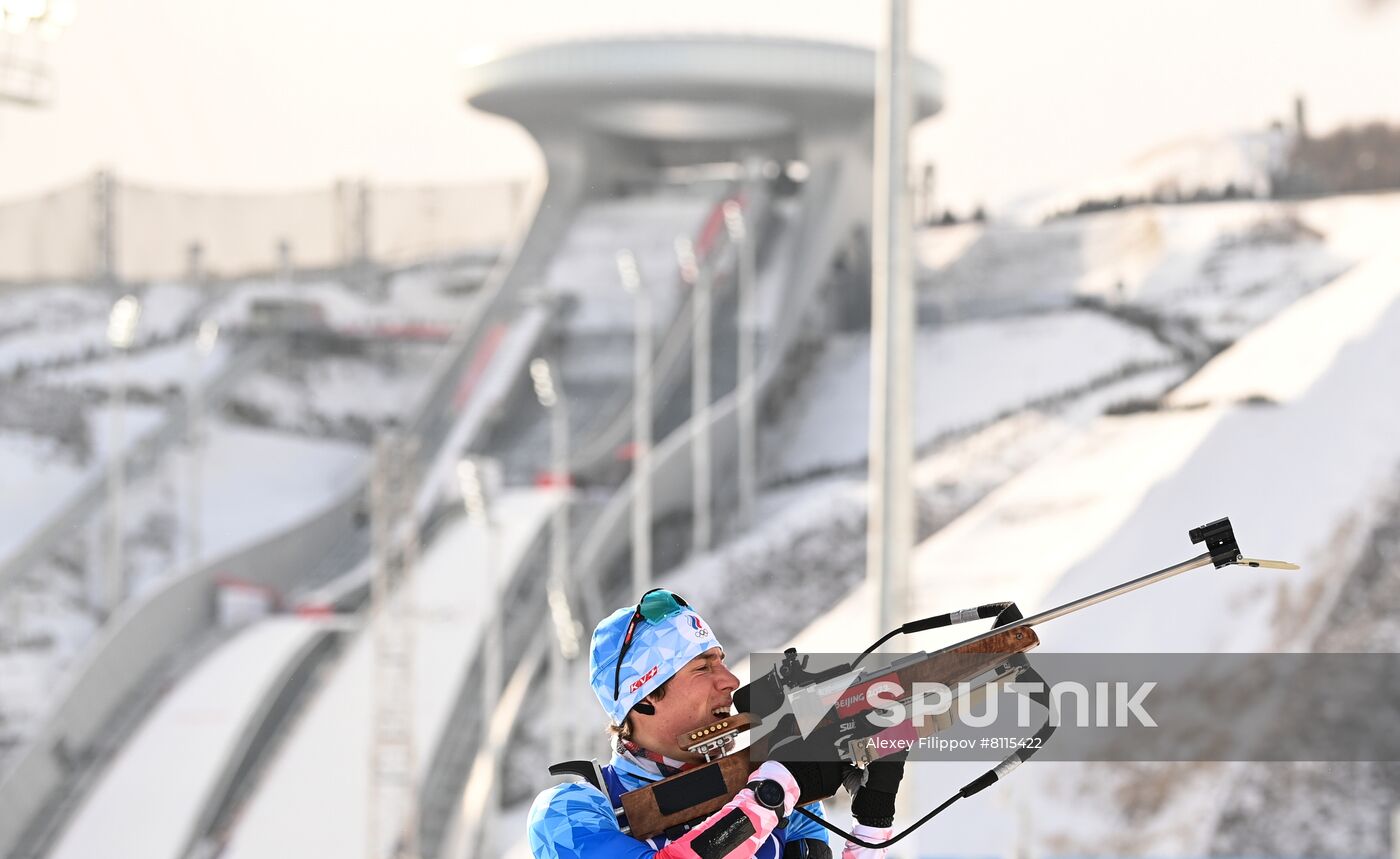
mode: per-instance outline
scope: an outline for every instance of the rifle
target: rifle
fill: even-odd
[[[871,709],[860,693],[872,683],[891,680],[908,690],[917,682],[940,682],[950,687],[995,672],[997,681],[1019,676],[1040,680],[1023,655],[1040,643],[1033,627],[1199,567],[1236,565],[1277,569],[1299,569],[1294,563],[1243,558],[1227,517],[1188,531],[1192,544],[1204,543],[1207,550],[1197,557],[1025,618],[1012,602],[995,603],[909,622],[882,637],[851,663],[808,673],[808,661],[790,648],[775,668],[735,692],[734,702],[741,712],[677,737],[679,747],[705,758],[705,764],[621,795],[632,837],[646,839],[662,833],[673,834],[725,806],[747,783],[755,757],[766,755],[782,759],[792,746],[821,749],[829,757],[833,747],[841,759],[858,768],[902,749],[879,741],[887,729],[867,718]],[[915,633],[978,619],[993,619],[993,629],[931,653],[917,653],[882,668],[860,672],[859,662],[895,635]],[[1021,748],[895,837],[880,844],[867,843],[799,807],[834,795],[834,788],[800,796],[796,811],[854,842],[872,848],[887,847],[911,833],[960,798],[973,795],[1004,777],[1043,746],[1055,729],[1048,718],[1031,745]],[[742,733],[754,730],[773,717],[777,725],[762,739],[756,756],[751,747],[725,752]],[[577,774],[594,781],[596,762],[573,762],[550,767],[551,774]],[[1048,700],[1033,694],[1031,698],[1049,710]],[[946,723],[933,723],[928,732],[946,727]],[[812,760],[799,754],[786,760]],[[604,790],[600,775],[594,783]]]

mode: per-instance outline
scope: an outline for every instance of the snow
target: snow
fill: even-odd
[[[1307,648],[1336,597],[1400,465],[1400,404],[1389,378],[1400,359],[1400,264],[1382,254],[1400,233],[1400,194],[1281,203],[1261,201],[1138,208],[1058,221],[1030,230],[997,223],[928,230],[918,240],[922,262],[937,273],[923,296],[1007,318],[968,319],[923,333],[917,348],[916,427],[924,455],[914,470],[924,539],[913,556],[914,616],[1010,597],[1032,612],[1191,556],[1185,529],[1229,513],[1246,554],[1300,561],[1303,571],[1203,570],[1057,622],[1043,630],[1047,650],[1247,650]],[[764,431],[765,471],[783,485],[763,495],[758,527],[658,578],[704,608],[727,647],[858,648],[876,636],[862,597],[869,364],[865,337],[835,337],[778,425]],[[1236,772],[1216,766],[1031,764],[1006,783],[961,803],[918,835],[920,852],[941,855],[1203,855]],[[367,779],[369,644],[361,635],[296,727],[247,808],[225,855],[362,855]],[[360,448],[218,426],[206,464],[206,554],[258,538],[272,518],[288,524],[343,490],[367,459]],[[593,204],[580,216],[549,272],[548,287],[579,298],[574,330],[597,333],[631,326],[631,302],[617,284],[614,251],[631,245],[657,298],[658,319],[679,300],[672,239],[697,227],[713,200],[662,197]],[[430,751],[473,650],[485,602],[471,569],[482,535],[457,522],[424,555],[418,603],[431,606],[420,630],[418,734]],[[94,622],[85,610],[80,558],[47,560],[1,610],[24,617],[16,639],[50,643],[0,652],[0,730],[21,735]],[[334,357],[299,371],[318,380],[306,390],[274,373],[257,377],[243,392],[278,418],[309,428],[319,413],[382,419],[413,398],[415,381]],[[0,299],[0,374],[17,362],[104,352],[107,298],[74,286],[46,303],[25,292]],[[396,279],[388,305],[332,283],[240,287],[218,312],[227,323],[245,319],[252,296],[304,297],[322,303],[333,326],[450,318],[471,300],[445,297],[426,275]],[[1153,188],[1163,181],[1243,184],[1272,156],[1242,137],[1163,153],[1083,193]],[[81,480],[46,443],[8,432],[0,437],[6,528],[55,485]],[[910,812],[930,808],[986,765],[916,767],[905,795]],[[1237,341],[1156,407],[1153,402],[1192,369],[1177,341],[1166,347],[1147,330],[1164,319],[1213,348]],[[186,466],[179,454],[132,495],[141,521],[174,516],[172,484]],[[540,525],[550,501],[536,493],[512,493],[512,552]],[[175,551],[132,551],[138,588],[167,573]],[[176,378],[174,345],[133,352],[156,378]],[[168,331],[191,305],[174,292],[148,318],[153,331]],[[106,371],[97,365],[48,371],[71,384],[101,385]],[[1024,315],[1027,304],[1065,308],[1078,296],[1096,297],[1104,308]],[[1153,410],[1100,418],[1103,409],[1132,401]],[[960,635],[922,635],[914,645],[931,649]],[[21,476],[26,492],[10,492],[11,475]]]
[[[1400,397],[1373,395],[1376,370],[1400,365],[1400,304],[1392,290],[1400,265],[1381,259],[1334,285],[1336,292],[1392,292],[1359,321],[1354,303],[1320,294],[1307,319],[1325,329],[1350,324],[1357,337],[1334,339],[1331,354],[1313,356],[1323,369],[1306,388],[1278,406],[1227,406],[1103,419],[1084,438],[1056,450],[918,547],[911,568],[911,617],[1012,597],[1030,613],[1193,556],[1185,530],[1229,513],[1245,554],[1301,562],[1303,572],[1287,573],[1235,569],[1196,573],[1121,598],[1110,608],[1086,610],[1041,631],[1048,650],[1261,651],[1306,647],[1357,553],[1377,503],[1400,464]],[[1092,853],[1107,845],[1119,854],[1200,854],[1209,836],[1209,809],[1228,784],[1226,767],[1123,768],[1041,764],[1017,774],[1036,797],[1037,840],[1058,852]],[[948,856],[1007,852],[1012,822],[990,802],[973,800],[921,843]],[[862,586],[791,642],[801,650],[857,648],[875,637]],[[1264,328],[1237,346],[1265,386],[1288,384],[1294,369],[1286,357],[1296,345]],[[1128,824],[1120,787],[1152,779],[1161,796],[1157,812]],[[941,802],[953,781],[927,779],[918,773],[915,807]],[[952,632],[922,636],[918,646],[929,649],[962,637]]]
[[[468,316],[478,301],[477,295],[452,296],[442,290],[442,272],[425,270],[397,275],[391,279],[382,296],[372,296],[337,279],[326,279],[309,282],[289,282],[278,279],[252,279],[240,283],[211,309],[208,315],[222,326],[238,326],[251,324],[253,303],[264,300],[308,302],[321,308],[326,326],[349,331],[370,330],[377,326],[425,323],[449,326]]]
[[[360,634],[312,704],[297,723],[235,827],[221,859],[281,856],[366,856],[366,803],[369,791],[370,710],[373,636]],[[559,498],[550,491],[516,490],[506,492],[498,503],[499,566],[493,569],[480,564],[487,551],[483,530],[463,519],[451,524],[424,554],[413,581],[417,617],[414,715],[420,762],[431,759],[477,643],[491,600],[480,598],[498,584],[492,575],[515,565]]]
[[[466,317],[478,303],[477,296],[470,294],[465,295],[447,291],[444,287],[447,278],[468,276],[472,279],[484,279],[490,271],[491,265],[473,265],[464,269],[455,266],[441,267],[424,267],[403,272],[394,276],[389,284],[387,302],[393,306],[407,309],[416,318],[454,322]]]
[[[1219,404],[1258,396],[1279,403],[1297,399],[1329,369],[1345,345],[1371,337],[1385,310],[1400,294],[1400,281],[1395,260],[1382,258],[1361,265],[1325,287],[1301,299],[1240,344],[1217,357],[1168,398],[1168,404],[1177,406],[1206,402]]]
[[[283,616],[247,629],[221,648],[174,688],[158,705],[104,773],[49,854],[52,859],[86,859],[101,855],[140,857],[144,859],[180,859],[197,836],[196,823],[218,797],[221,777],[262,708],[289,660],[319,632],[319,622]]]
[[[9,754],[17,748],[36,730],[66,672],[83,654],[83,645],[98,631],[98,620],[86,609],[88,588],[83,574],[84,550],[79,541],[74,541],[76,553],[44,560],[32,568],[30,575],[11,583],[0,595],[0,771],[6,769]]]
[[[103,462],[111,454],[113,441],[114,407],[101,407],[91,410],[86,419],[85,450],[71,450],[55,439],[13,432],[0,432],[0,520],[6,524],[0,531],[0,560],[18,550],[32,534],[69,501],[90,480],[103,473]],[[123,416],[124,449],[128,449],[162,420],[161,411],[149,407],[128,405]]]
[[[1043,635],[1055,650],[1171,650],[1193,652],[1290,650],[1309,647],[1359,551],[1361,542],[1400,462],[1400,398],[1370,395],[1376,370],[1400,363],[1400,301],[1391,300],[1369,336],[1339,350],[1326,372],[1296,399],[1276,407],[1236,407],[1229,409],[1191,458],[1134,511],[1131,519],[1105,536],[1104,542],[1059,581],[1043,602],[1047,606],[1123,578],[1125,561],[1138,557],[1168,563],[1189,556],[1182,533],[1185,528],[1228,512],[1246,555],[1299,561],[1302,572],[1270,573],[1238,569],[1193,574],[1120,599],[1111,611],[1087,611],[1058,623]],[[1161,792],[1170,802],[1137,828],[1134,852],[1193,855],[1205,850],[1212,831],[1214,800],[1229,789],[1231,768],[1191,766],[1156,774]],[[1037,789],[1049,797],[1063,797],[1070,780],[1082,781],[1075,804],[1103,804],[1100,813],[1070,814],[1062,802],[1046,801],[1043,814],[1056,838],[1072,840],[1087,850],[1123,827],[1102,767],[1047,767]],[[1394,263],[1372,266],[1365,286],[1376,290],[1399,273]],[[1288,375],[1287,363],[1280,360],[1277,374]],[[1321,325],[1335,321],[1314,316]]]
[[[1071,211],[1082,201],[1092,200],[1107,201],[1117,197],[1144,198],[1162,194],[1185,198],[1199,191],[1219,193],[1232,183],[1239,192],[1264,196],[1271,188],[1271,175],[1283,167],[1287,151],[1291,144],[1291,134],[1281,129],[1262,132],[1248,132],[1183,140],[1163,146],[1090,181],[1058,191],[1029,203],[1018,214],[1023,217],[1041,218],[1060,212]]]
[[[87,287],[55,287],[27,290],[0,300],[0,375],[13,373],[21,364],[33,368],[53,363],[98,359],[110,353],[107,337],[108,314],[116,297],[109,292]],[[180,284],[160,283],[136,292],[141,301],[141,313],[136,329],[132,351],[137,352],[154,343],[169,339],[186,323],[200,303],[200,296],[194,289]]]
[[[404,343],[385,347],[368,347],[357,354],[319,354],[312,356],[279,356],[245,378],[230,391],[228,401],[248,420],[262,420],[280,428],[304,431],[319,435],[347,435],[367,441],[371,425],[378,426],[392,420],[405,421],[432,379],[429,372],[441,345]]]
[[[548,290],[575,298],[579,304],[569,319],[570,329],[581,334],[630,330],[634,319],[633,299],[621,286],[615,257],[623,249],[633,252],[645,287],[651,297],[653,318],[659,327],[674,315],[682,299],[674,242],[679,236],[696,240],[705,216],[714,208],[714,199],[672,193],[588,203],[578,214],[560,246],[544,282]]]
[[[917,244],[924,265],[933,271],[921,284],[921,302],[937,309],[944,319],[1023,313],[1032,307],[1060,308],[1087,297],[1106,303],[1109,309],[1129,308],[1159,319],[1182,321],[1208,346],[1228,344],[1356,262],[1385,251],[1400,223],[1400,194],[1381,194],[1288,203],[1249,200],[1198,205],[1147,205],[1060,220],[1032,228],[1001,222],[924,230]]]
[[[221,371],[229,359],[231,350],[227,342],[217,342],[207,357],[197,351],[192,337],[169,345],[133,352],[122,367],[111,361],[97,362],[49,371],[39,376],[44,383],[64,387],[93,388],[106,392],[117,384],[157,394],[170,389],[184,391],[197,379],[202,386]]]
[[[212,558],[235,551],[312,515],[339,500],[362,479],[370,454],[361,446],[214,423],[210,427],[202,468],[201,530],[204,535],[205,556]]]
[[[5,333],[60,324],[78,317],[103,318],[110,309],[111,299],[108,293],[88,286],[73,284],[59,284],[38,288],[0,289],[0,312],[3,316]]]
[[[366,347],[367,356],[337,355],[293,364],[281,377],[267,371],[248,378],[242,390],[261,393],[302,435],[288,435],[211,420],[202,464],[201,559],[209,561],[291,527],[342,498],[364,475],[369,455],[362,445],[308,436],[307,430],[358,438],[369,425],[408,413],[426,383],[426,371],[441,345],[402,343]],[[61,286],[0,292],[0,375],[24,364],[31,372],[17,381],[41,403],[53,403],[55,413],[28,430],[0,429],[0,560],[12,553],[78,492],[101,478],[111,434],[111,408],[92,404],[117,377],[105,331],[113,295],[87,286]],[[98,627],[90,596],[99,573],[102,512],[98,511],[53,558],[43,559],[0,592],[0,674],[0,756],[30,735],[62,679]],[[146,475],[127,485],[125,541],[128,592],[136,599],[188,564],[191,463],[188,448],[179,444]],[[319,295],[331,303],[331,317],[352,325],[423,320],[453,324],[479,301],[476,295],[449,295],[440,286],[450,267],[405,273],[392,278],[384,300],[371,302],[334,283],[307,285],[258,281],[232,285],[209,313],[227,322],[238,321],[253,297]],[[122,373],[134,389],[156,396],[189,385],[194,351],[188,336],[176,339],[207,307],[205,294],[180,284],[160,283],[141,290],[143,313]],[[164,419],[162,411],[132,402],[125,409],[125,435],[129,445]],[[225,367],[233,346],[223,337],[199,370],[205,380]],[[59,387],[74,390],[61,399],[49,393]]]
[[[1108,576],[1106,556],[1134,545],[1136,551],[1164,557],[1181,538],[1170,531],[1150,537],[1151,523],[1204,521],[1229,512],[1244,553],[1257,557],[1276,557],[1299,562],[1305,569],[1292,575],[1240,574],[1219,579],[1195,578],[1152,595],[1154,623],[1139,623],[1122,643],[1130,649],[1150,646],[1169,607],[1190,605],[1190,623],[1172,622],[1172,643],[1208,651],[1292,649],[1310,642],[1309,620],[1326,607],[1332,590],[1343,580],[1375,504],[1383,497],[1400,462],[1400,396],[1372,396],[1376,369],[1400,366],[1400,295],[1392,290],[1400,273],[1400,259],[1377,260],[1335,285],[1339,292],[1371,293],[1392,289],[1391,297],[1361,337],[1338,345],[1324,371],[1303,391],[1281,404],[1208,409],[1223,416],[1193,454],[1093,559],[1063,578],[1061,591],[1081,590]],[[1267,386],[1290,378],[1294,369],[1285,358],[1296,346],[1262,329],[1256,336],[1275,345],[1276,362],[1260,362],[1257,371]],[[1311,319],[1322,327],[1339,326],[1342,321],[1315,307]],[[1347,302],[1335,302],[1326,309],[1344,318],[1355,309]],[[1069,641],[1088,616],[1065,621]],[[1124,597],[1125,606],[1147,606],[1145,593]],[[1236,348],[1243,352],[1255,344],[1247,341]]]
[[[923,230],[916,235],[916,257],[922,265],[930,269],[937,270],[945,268],[957,260],[983,235],[985,228],[981,223],[965,223]]]
[[[1038,400],[1107,381],[1136,368],[1172,361],[1174,356],[1152,337],[1103,315],[1085,310],[996,321],[977,321],[918,331],[915,345],[914,426],[916,446],[922,446],[946,434],[983,424]],[[764,448],[782,451],[772,473],[783,478],[863,464],[867,455],[869,424],[869,336],[842,335],[832,339],[779,428],[770,431]]]
[[[137,346],[150,339],[167,338],[173,335],[183,326],[190,322],[193,314],[202,304],[202,296],[197,289],[183,284],[173,283],[157,283],[137,293],[141,301],[141,313],[135,341]]]
[[[1014,597],[1024,609],[1037,603],[1069,568],[1097,546],[1105,532],[1119,526],[1156,484],[1177,469],[1220,417],[1214,412],[1201,410],[1183,413],[1104,419],[1059,445],[916,548],[912,558],[909,615],[917,617]],[[810,651],[859,650],[878,636],[869,613],[861,609],[871,601],[868,587],[863,581],[822,618],[808,626],[791,644]],[[940,645],[937,631],[920,640],[921,648]],[[951,641],[963,637],[965,629],[945,632]]]
[[[1367,261],[1268,320],[1276,307],[1260,307],[1243,338],[1167,402],[1174,410],[1101,418],[1086,427],[1062,426],[1025,468],[1006,467],[1008,480],[919,546],[914,556],[911,617],[1012,597],[1030,613],[1196,555],[1185,530],[1228,513],[1247,554],[1300,561],[1302,573],[1234,569],[1196,572],[1059,621],[1042,633],[1048,650],[1261,651],[1307,647],[1337,592],[1400,462],[1400,398],[1376,386],[1376,373],[1400,365],[1400,266],[1388,259]],[[922,851],[955,856],[1007,855],[1019,847],[1048,854],[1203,855],[1235,771],[1229,766],[1156,764],[1122,765],[1033,764],[1016,773],[1012,797],[993,789],[968,800],[920,834]],[[833,524],[860,504],[858,481],[798,484],[767,498],[764,528],[661,579],[700,605],[726,605],[708,620],[757,632],[736,636],[741,647],[762,635],[812,652],[861,647],[876,637],[862,586],[799,634],[789,636],[748,609],[796,546],[789,535],[826,533],[820,554],[832,555],[842,538]],[[929,809],[986,766],[920,766],[912,779],[911,810]],[[998,457],[969,446],[960,464],[946,447],[920,463],[917,481],[923,488],[959,481],[960,465]],[[846,389],[833,385],[812,398],[830,404],[815,423],[840,424],[834,416],[865,397],[850,391],[865,375],[851,370]],[[1362,248],[1365,231],[1358,224],[1332,227],[1326,247],[1301,239],[1326,254],[1334,247]],[[818,368],[819,386],[857,359],[852,349]],[[1179,369],[1168,367],[1141,379],[1145,397],[1159,391]],[[915,646],[930,649],[963,637],[952,631],[922,635]],[[802,612],[810,600],[801,587],[784,595],[784,611]],[[1008,420],[995,426],[1008,436],[1036,437]],[[1259,223],[1258,212],[1238,212],[1242,232]],[[1238,403],[1259,390],[1279,405]],[[1163,309],[1176,306],[1165,288],[1153,298]],[[726,597],[738,586],[747,597],[741,605]],[[1276,270],[1261,262],[1257,276],[1272,279]],[[1310,277],[1325,280],[1328,264],[1320,264]],[[1336,203],[1338,223],[1351,217]],[[827,583],[817,572],[810,587]]]
[[[80,316],[64,324],[42,326],[20,332],[0,340],[0,373],[11,374],[23,367],[34,367],[62,361],[80,360],[87,356],[96,357],[108,350],[106,308],[101,316]]]
[[[1274,409],[1235,406],[1231,396],[1206,407],[1098,418],[1103,408],[1132,400],[1154,401],[1190,368],[1170,361],[1041,408],[1022,411],[938,448],[918,463],[914,479],[925,514],[951,519],[915,551],[912,617],[1011,597],[1030,612],[1195,555],[1184,531],[1228,512],[1248,553],[1317,563],[1318,554],[1334,558],[1327,571],[1300,580],[1235,570],[1237,591],[1220,592],[1224,574],[1196,573],[1124,599],[1079,638],[1073,627],[1094,612],[1055,622],[1055,649],[1161,649],[1166,636],[1181,634],[1182,649],[1269,649],[1279,617],[1308,615],[1310,598],[1328,600],[1317,582],[1338,578],[1366,525],[1365,511],[1400,453],[1393,397],[1365,412],[1357,460],[1342,467],[1349,479],[1327,473],[1341,464],[1312,450],[1334,408],[1317,406],[1318,421],[1300,420],[1275,444]],[[789,644],[814,652],[863,647],[877,636],[861,595],[864,488],[860,480],[822,479],[787,484],[763,497],[760,527],[658,579],[700,606],[720,605],[707,620],[734,653]],[[1007,784],[963,802],[920,834],[922,852],[958,856],[1006,855],[1024,849],[1050,854],[1199,855],[1231,776],[1226,767],[1162,765],[1089,766],[1032,764]],[[1164,219],[1170,252],[1155,249],[1131,285],[1131,298],[1166,315],[1180,310],[1225,336],[1245,338],[1216,360],[1224,368],[1255,350],[1255,337],[1279,350],[1259,383],[1282,386],[1295,372],[1269,318],[1350,264],[1343,251],[1375,253],[1364,219],[1339,207],[1319,240],[1269,204],[1177,208]],[[852,450],[865,431],[864,416],[841,417],[864,407],[869,387],[861,347],[837,340],[792,405],[782,433],[767,436],[764,449],[788,457],[808,443]],[[1362,340],[1383,352],[1382,296],[1369,308],[1328,297],[1335,288],[1390,292],[1392,285],[1350,284],[1351,276],[1315,292],[1312,324],[1347,332],[1316,352],[1313,365],[1326,377],[1338,374],[1338,349]],[[908,810],[923,812],[987,767],[973,764],[919,767]],[[1204,271],[1224,285],[1225,300],[1186,305]],[[1355,358],[1351,384],[1364,385],[1378,367],[1395,366],[1396,355]],[[1029,319],[1048,324],[1071,313],[958,324],[1011,332]],[[1259,281],[1272,294],[1234,321],[1224,318]],[[854,593],[804,629],[788,630],[788,619],[819,612],[850,587]],[[1087,257],[1081,249],[1063,279],[1082,289]],[[1075,360],[1082,342],[1068,337],[1068,358],[1047,347],[1047,365]],[[1309,474],[1278,484],[1296,458],[1313,458]],[[925,634],[912,646],[933,648],[962,636]],[[1035,270],[1029,253],[1001,260],[1023,274]],[[1251,606],[1238,629],[1222,613]],[[1275,539],[1284,530],[1304,539],[1292,548]],[[1299,506],[1282,525],[1273,519],[1279,507]],[[953,405],[981,395],[965,391],[943,398]],[[825,567],[856,564],[845,579]],[[1386,211],[1395,204],[1374,198],[1365,204]],[[1151,796],[1128,817],[1126,802]],[[1314,493],[1308,487],[1329,482],[1337,489]],[[1300,277],[1278,277],[1293,262]],[[1110,259],[1103,244],[1088,255]],[[959,239],[967,249],[986,237]],[[1181,509],[1158,510],[1170,498]],[[1064,221],[1050,227],[1069,235]]]
[[[1241,316],[1240,325],[1231,334],[1238,337],[1253,322],[1342,271],[1347,260],[1302,218],[1276,203],[1247,201],[1204,206],[1152,206],[1099,214],[1083,219],[1082,273],[1079,293],[1128,300],[1179,316],[1188,316],[1219,325],[1221,316]],[[1250,305],[1272,297],[1273,303],[1251,313]]]
[[[212,423],[209,427],[201,479],[200,529],[204,561],[215,559],[287,529],[342,498],[362,477],[368,462],[368,452],[357,446]],[[45,560],[0,593],[0,629],[7,631],[0,644],[0,759],[6,747],[24,741],[62,687],[61,678],[99,627],[91,605],[89,580],[102,568],[95,541],[102,538],[102,515],[99,511],[54,559]],[[129,594],[137,598],[183,568],[188,556],[180,548],[188,534],[189,463],[185,449],[171,452],[159,468],[127,487],[125,527],[126,566]],[[1,497],[17,520],[28,514],[21,497],[6,491]]]
[[[1393,250],[1396,235],[1400,232],[1400,193],[1373,194],[1331,197],[1308,201],[1298,206],[1300,215],[1308,223],[1325,233],[1329,245],[1338,253],[1348,258],[1359,259]]]

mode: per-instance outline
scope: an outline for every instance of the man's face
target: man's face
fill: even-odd
[[[633,716],[636,741],[643,747],[681,761],[700,761],[700,756],[682,751],[675,741],[676,736],[709,724],[731,713],[733,692],[740,685],[736,676],[726,667],[722,650],[713,648],[689,662],[668,681],[664,697],[658,701],[653,699],[656,710],[655,716]]]

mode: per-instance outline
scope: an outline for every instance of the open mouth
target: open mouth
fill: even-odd
[[[715,719],[722,719],[731,715],[730,706],[723,706],[712,709],[711,714]]]

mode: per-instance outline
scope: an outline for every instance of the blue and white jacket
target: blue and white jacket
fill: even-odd
[[[662,835],[643,841],[622,832],[627,820],[621,809],[621,794],[663,778],[657,763],[622,750],[614,754],[609,764],[601,767],[608,796],[584,781],[562,784],[546,789],[535,799],[528,817],[529,848],[536,859],[709,859],[782,859],[787,843],[795,844],[788,856],[829,855],[826,830],[803,815],[792,814],[785,827],[777,827],[778,815],[758,803],[749,789],[742,790],[723,808],[688,829],[682,837],[670,842]],[[790,809],[800,793],[791,775],[779,763],[763,763],[754,778],[773,778],[784,785]],[[814,845],[795,845],[805,839],[820,842],[820,847],[809,851]],[[819,802],[805,807],[819,815],[823,812]]]

